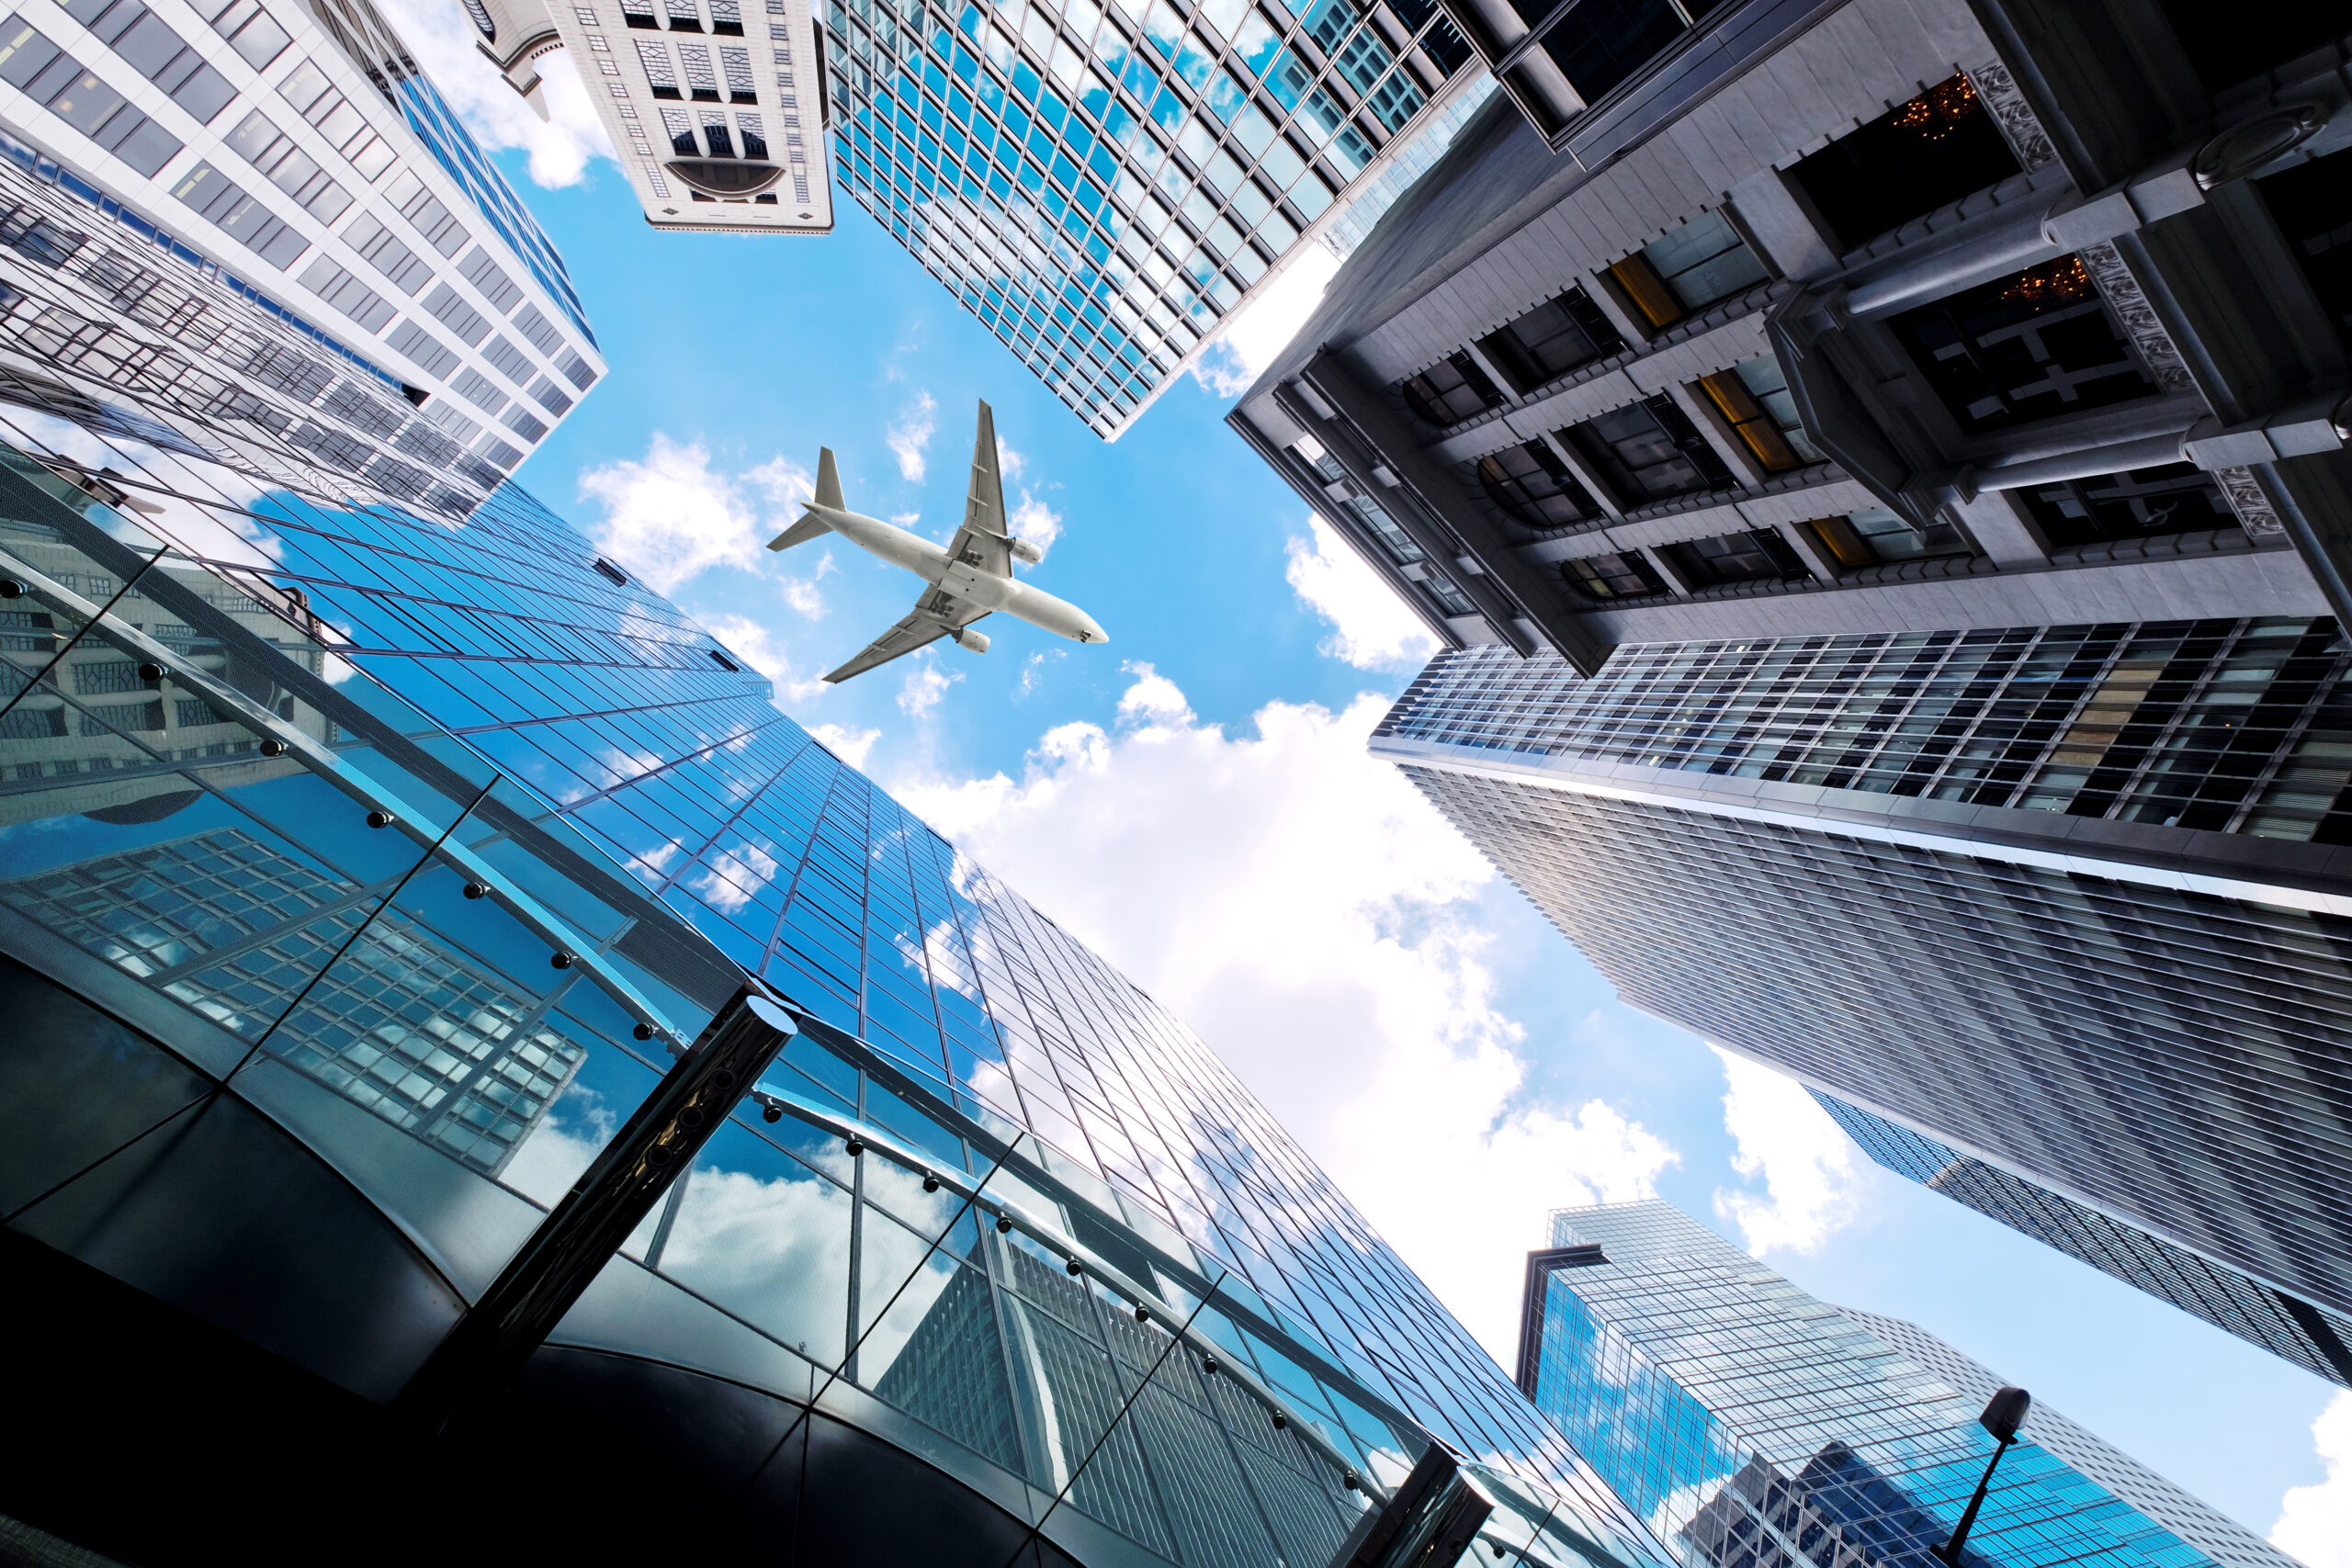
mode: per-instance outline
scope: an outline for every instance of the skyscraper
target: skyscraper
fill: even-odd
[[[2352,468],[2344,403],[2352,307],[2326,236],[2345,221],[2346,118],[2323,112],[2344,59],[2330,17],[2288,11],[2241,28],[2208,6],[2159,6],[2120,35],[2105,21],[2057,28],[2034,8],[1937,0],[1514,6],[1464,0],[1453,10],[1505,86],[1340,270],[1313,316],[1229,414],[1229,423],[1412,604],[1446,645],[1546,649],[1589,674],[1625,643],[2352,611]]]
[[[1975,1421],[1988,1375],[1913,1327],[1844,1313],[1817,1302],[1666,1203],[1652,1202],[1555,1213],[1552,1247],[1529,1255],[1520,1382],[1659,1533],[1679,1539],[1700,1561],[1723,1565],[1925,1564],[1950,1535],[1995,1446]],[[2284,1568],[2288,1559],[2037,1404],[1969,1536],[1968,1558],[1988,1568],[2066,1562]],[[1958,1388],[1947,1369],[1969,1372]]]
[[[2033,1441],[2217,1562],[2235,1568],[2288,1568],[2293,1560],[2054,1409],[2045,1401],[2036,1400],[2029,1423]],[[1965,1404],[1980,1406],[2006,1382],[1946,1342],[1907,1321],[1839,1308],[1847,1317],[1953,1389]]]
[[[2347,718],[2344,642],[2333,620],[2281,617],[1664,644],[1624,649],[1591,681],[1555,660],[1485,648],[1438,656],[1377,729],[1372,747],[1403,769],[1635,1004],[1849,1102],[2332,1313],[2352,1306],[2352,1223],[2341,1171],[2352,1110],[2335,1061],[2352,987],[2341,943],[2347,887],[2337,809],[2352,776],[2335,752]]]
[[[1812,1095],[1881,1167],[1902,1175],[2335,1382],[2352,1387],[2352,1318],[2301,1299],[2053,1191],[1815,1089]]]
[[[747,24],[740,0],[615,0],[603,6],[547,4],[542,0],[466,0],[466,13],[481,37],[480,48],[544,115],[537,62],[559,49],[575,64],[650,223],[658,228],[821,234],[832,229],[832,197],[822,143],[825,102],[822,69],[808,0],[767,0]]]
[[[218,1544],[257,1558],[459,1551],[662,1550],[704,1560],[849,1560],[1215,1563],[1326,1561],[1369,1503],[1385,1506],[1433,1432],[1464,1455],[1495,1504],[1485,1539],[1553,1568],[1663,1568],[1671,1560],[1195,1036],[786,717],[741,660],[511,484],[442,511],[398,504],[376,478],[401,436],[367,438],[316,460],[291,432],[340,416],[249,381],[239,364],[322,355],[304,327],[167,251],[126,291],[120,204],[14,165],[0,170],[26,220],[0,258],[16,331],[72,306],[95,349],[0,378],[0,1234],[18,1364],[0,1511],[135,1559]],[[521,1362],[444,1399],[431,1375],[478,1332],[507,1334],[560,1264],[579,1292],[521,1338]],[[577,1220],[626,1183],[650,1206],[594,1246]],[[743,1038],[765,1042],[751,1081],[709,1076]],[[202,356],[145,317],[213,323]]]
[[[938,8],[863,0],[825,13],[838,174],[845,188],[1098,434],[1114,437],[1204,351],[1222,321],[1273,278],[1304,236],[1338,217],[1363,181],[1405,150],[1452,94],[1466,89],[1476,72],[1454,26],[1428,0],[1360,6],[1348,0],[1298,0],[1288,6],[1216,0],[1194,7],[1157,0]]]
[[[430,451],[424,469],[469,471],[478,489],[510,473],[604,371],[597,344],[560,254],[368,0],[322,0],[318,6],[175,0],[32,0],[0,21],[0,146],[17,166],[107,220],[88,231],[123,259],[100,311],[77,310],[32,344],[31,359],[87,352],[76,333],[107,332],[118,315],[171,340],[171,359],[223,357],[303,403],[320,402],[363,436]],[[191,274],[220,281],[254,310],[295,328],[284,355],[254,363],[234,338],[217,354],[202,321],[176,321],[160,299],[139,304],[141,293]],[[17,254],[54,266],[38,241],[40,202],[4,220]]]

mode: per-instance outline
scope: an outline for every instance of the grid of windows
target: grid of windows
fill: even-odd
[[[1875,1162],[2332,1382],[2352,1387],[2352,1317],[2300,1301],[2250,1278],[1836,1098],[1813,1090],[1814,1097]]]
[[[1115,433],[1397,135],[1467,56],[1451,23],[1427,4],[1383,5],[1376,21],[1347,0],[1295,0],[1293,9],[1209,0],[1191,15],[1170,0],[1123,0],[1102,11],[1089,1],[951,10],[883,0],[831,0],[828,12],[838,172],[850,192],[1099,434]]]
[[[1860,1562],[1914,1568],[1948,1538],[1995,1446],[1974,1419],[1978,1406],[1853,1319],[1825,1306],[1667,1204],[1651,1202],[1555,1213],[1553,1245],[1578,1247],[1536,1280],[1535,1400],[1587,1449],[1625,1498],[1714,1568],[1831,1568]],[[2038,1411],[2003,1467],[1969,1540],[1972,1559],[1999,1568],[2060,1562],[2115,1568],[2212,1568],[2213,1560],[2035,1442]]]
[[[2333,843],[2352,841],[2352,691],[2343,680],[2352,662],[2333,619],[2275,617],[2239,621],[2157,623],[1625,646],[1589,681],[1550,654],[1521,661],[1506,650],[1477,649],[1439,655],[1400,698],[1377,733],[1396,738],[1879,794]]]

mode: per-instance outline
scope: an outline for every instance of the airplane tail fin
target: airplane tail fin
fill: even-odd
[[[819,468],[815,485],[814,500],[817,504],[842,511],[847,511],[833,454],[829,447],[821,447]]]
[[[830,447],[821,448],[813,500],[815,505],[840,511],[846,510],[834,457]],[[803,517],[768,544],[768,549],[779,551],[786,550],[830,532],[830,526],[813,513]]]

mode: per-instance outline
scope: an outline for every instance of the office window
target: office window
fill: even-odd
[[[2070,255],[1959,293],[1894,318],[1890,325],[1962,428],[1973,433],[2117,403],[2154,393],[2157,389],[2109,316],[2080,258]]]
[[[1665,546],[1664,552],[1696,587],[1768,581],[1805,581],[1812,575],[1793,548],[1773,529],[1758,529]]]
[[[1537,307],[1479,341],[1480,350],[1521,396],[1593,359],[1623,352],[1625,346],[1620,333],[1580,288],[1573,288]]]
[[[322,221],[332,224],[350,207],[350,197],[260,110],[251,112],[228,137],[228,143],[276,186]]]
[[[724,36],[744,36],[739,0],[709,0],[712,33]]]
[[[761,117],[756,113],[743,112],[735,116],[742,144],[742,155],[747,159],[766,160],[770,155],[765,139]]]
[[[1475,468],[1483,489],[1498,508],[1532,528],[1548,529],[1570,525],[1594,516],[1598,511],[1589,492],[1577,482],[1560,457],[1543,440],[1535,440],[1479,458]]]
[[[732,160],[736,155],[731,141],[729,129],[723,116],[707,112],[704,116],[702,129],[710,157]]]
[[[695,137],[692,123],[683,111],[665,108],[660,111],[673,152],[680,157],[700,157],[700,150]]]
[[[1812,520],[1806,525],[1842,570],[1857,570],[1897,560],[1970,554],[1972,549],[1953,526],[1939,520],[1922,533],[1894,512],[1883,509],[1868,509],[1843,515]]]
[[[2116,474],[2030,488],[2019,493],[2054,547],[2238,526],[2235,516],[2211,476],[2188,463],[2174,463]]]
[[[1599,468],[1602,480],[1616,489],[1627,504],[1634,506],[1735,485],[1732,473],[1683,412],[1663,394],[1584,423],[1566,433],[1580,453]]]
[[[721,101],[717,76],[711,62],[709,46],[695,42],[680,41],[676,46],[681,67],[687,84],[689,98],[697,103],[716,103]]]
[[[637,51],[653,96],[658,99],[681,99],[683,95],[678,85],[667,42],[662,40],[636,40]]]
[[[729,101],[735,104],[755,104],[759,101],[754,86],[748,48],[720,45],[718,51],[727,84]]]
[[[1825,459],[1806,435],[1776,357],[1762,355],[1726,371],[1702,378],[1701,387],[1767,472],[1781,472]]]
[[[1491,380],[1465,351],[1460,351],[1397,384],[1412,411],[1424,421],[1442,429],[1498,405],[1504,400]]]
[[[1688,7],[1679,0],[1578,0],[1543,35],[1541,45],[1588,105],[1596,101],[1635,73],[1655,56],[1673,44],[1690,28],[1693,13],[1708,9],[1703,0]]]
[[[208,123],[235,98],[235,89],[140,0],[69,0],[64,9],[199,122]]]
[[[1666,583],[1645,556],[1636,551],[1624,551],[1571,559],[1562,563],[1562,574],[1568,586],[1580,595],[1597,602],[1650,596],[1667,592]]]
[[[1789,171],[1843,247],[1847,250],[2021,171],[2012,152],[1965,73],[1957,73],[1799,162]]]
[[[700,14],[694,0],[667,0],[666,9],[671,30],[699,33],[703,30]]]
[[[257,72],[271,63],[291,40],[286,31],[262,9],[259,0],[230,0],[216,9],[208,2],[198,6],[198,12],[209,12],[210,25]]]
[[[49,107],[98,144],[143,175],[153,176],[182,149],[183,143],[95,76],[83,71],[79,63],[34,28],[12,16],[0,22],[0,78]]]
[[[1721,210],[1703,213],[1611,266],[1609,273],[1652,327],[1664,327],[1691,312],[1754,287],[1770,276],[1763,263],[1747,246]]]

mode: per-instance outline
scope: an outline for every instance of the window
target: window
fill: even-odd
[[[1479,347],[1518,394],[1524,395],[1575,368],[1600,357],[1623,352],[1625,346],[1621,335],[1580,288],[1574,288],[1537,307],[1479,341]]]
[[[741,37],[743,33],[739,0],[710,0],[711,31],[718,35]]]
[[[1611,266],[1609,273],[1652,327],[1664,327],[1688,314],[1753,287],[1770,276],[1767,268],[1743,241],[1722,211],[1705,212]]]
[[[2188,463],[2174,463],[2117,474],[2030,488],[2019,493],[2054,547],[2238,526],[2234,515],[2211,476]]]
[[[1503,400],[1491,380],[1465,351],[1459,351],[1435,365],[1405,379],[1398,386],[1412,411],[1425,422],[1442,429],[1498,405]]]
[[[1557,454],[1540,438],[1480,458],[1475,466],[1478,479],[1494,504],[1531,528],[1549,529],[1570,525],[1594,516],[1598,510],[1589,492],[1573,476]]]
[[[630,581],[625,572],[612,562],[601,557],[592,560],[593,569],[617,586],[628,586]]]
[[[1728,468],[1672,399],[1662,394],[1575,426],[1567,436],[1630,506],[1704,491],[1733,488],[1736,483]]]
[[[1542,46],[1584,101],[1590,105],[1640,70],[1649,60],[1675,42],[1690,27],[1692,14],[1708,9],[1703,0],[1686,8],[1680,0],[1581,0],[1543,35]]]
[[[710,157],[731,160],[735,155],[729,127],[723,116],[713,112],[705,112],[702,128]]]
[[[1567,560],[1562,564],[1562,575],[1571,589],[1588,599],[1601,601],[1644,597],[1667,592],[1667,585],[1645,556],[1633,550]]]
[[[740,666],[728,657],[715,649],[706,650],[715,664],[729,672],[740,672]]]
[[[699,33],[703,30],[699,13],[694,0],[667,0],[666,8],[671,30]]]
[[[1773,529],[1759,529],[1665,546],[1663,551],[1696,587],[1768,581],[1806,581],[1812,576],[1793,548]]]
[[[152,176],[182,150],[183,143],[62,52],[41,33],[12,16],[0,24],[0,79],[22,90],[142,175]]]
[[[1851,249],[1874,237],[2020,172],[2013,153],[1965,74],[1957,73],[1799,162],[1789,171],[1844,249]]]
[[[1777,359],[1766,355],[1701,380],[1701,386],[1766,472],[1778,473],[1824,460],[1823,454],[1807,439]]]
[[[231,0],[215,11],[209,4],[199,6],[199,11],[211,11],[210,22],[217,33],[257,72],[271,63],[290,41],[288,34],[264,12],[258,0]]]
[[[677,100],[682,97],[667,45],[658,40],[636,40],[637,51],[653,96],[657,99]]]
[[[208,123],[235,98],[235,89],[140,0],[68,0],[64,9],[199,122]]]
[[[1841,569],[1857,570],[1896,560],[1972,554],[1969,545],[1953,526],[1938,520],[1922,534],[1893,511],[1867,508],[1849,514],[1812,520],[1806,525]]]
[[[1891,326],[1963,430],[1978,432],[2129,400],[2157,389],[2111,321],[2091,278],[2078,257],[2072,255],[1969,289],[1894,318]]]

